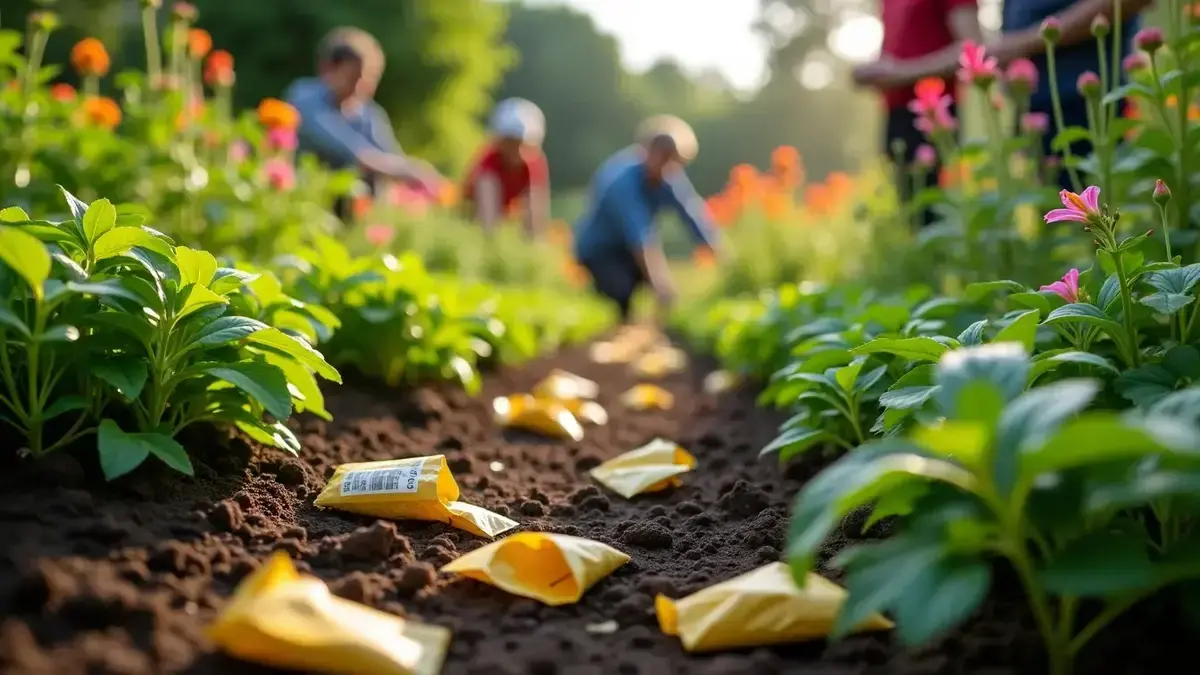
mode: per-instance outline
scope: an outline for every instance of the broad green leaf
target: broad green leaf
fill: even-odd
[[[1026,350],[1031,352],[1034,348],[1037,330],[1039,324],[1040,314],[1037,309],[1020,314],[996,334],[992,341],[997,343],[1004,342],[1016,342],[1022,344]]]
[[[1006,291],[1013,293],[1024,292],[1028,290],[1024,285],[1018,282],[1010,280],[995,280],[993,281],[972,283],[967,286],[964,291],[964,295],[968,301],[977,302],[997,292]]]
[[[957,626],[974,612],[987,596],[991,579],[991,569],[989,564],[981,560],[962,557],[944,557],[931,564],[920,568],[918,574],[902,589],[902,593],[892,607],[899,636],[905,644],[914,646],[928,644]]]
[[[1093,380],[1067,380],[1028,391],[1007,406],[1001,414],[994,443],[993,477],[1002,494],[1007,495],[1015,485],[1022,472],[1022,456],[1025,449],[1039,447],[1068,419],[1084,410],[1099,391],[1099,385]]]
[[[89,402],[87,398],[83,396],[73,394],[56,398],[51,401],[50,405],[43,410],[40,417],[41,421],[48,421],[68,412],[78,410],[86,410],[89,406]]]
[[[1146,538],[1122,533],[1095,532],[1069,544],[1065,550],[1055,555],[1037,574],[1042,584],[1052,594],[1085,597],[1097,597],[1112,596],[1153,588],[1158,578],[1155,566],[1148,556]]]
[[[121,227],[116,227],[99,236],[93,246],[93,256],[96,261],[129,253],[133,248],[139,247],[169,258],[174,258],[170,244],[147,228]]]
[[[1152,405],[1175,390],[1179,380],[1178,376],[1160,364],[1150,364],[1123,372],[1115,381],[1114,385],[1118,393],[1138,407],[1146,407]]]
[[[252,362],[243,362],[206,368],[204,372],[232,384],[259,402],[267,412],[280,421],[285,420],[291,415],[291,395],[288,390],[288,383],[282,371],[276,367],[266,363]]]
[[[194,469],[186,450],[176,441],[170,437],[159,433],[138,434],[142,443],[146,443],[150,453],[173,469],[186,475],[194,475]]]
[[[215,305],[227,304],[229,300],[222,296],[217,295],[207,288],[200,285],[192,285],[187,287],[187,297],[182,307],[177,313],[177,318],[183,318],[193,313]]]
[[[325,379],[333,381],[340,384],[342,380],[337,370],[327,363],[322,355],[305,341],[294,338],[274,328],[269,328],[252,333],[248,338],[248,342],[254,345],[284,353],[296,359]]]
[[[34,341],[49,343],[58,342],[74,342],[80,338],[80,331],[73,325],[59,325],[51,326],[41,333],[33,336]]]
[[[217,260],[207,251],[193,249],[186,247],[177,247],[176,252],[176,257],[182,284],[188,284],[192,283],[207,289],[213,280],[218,268]]]
[[[880,406],[885,408],[903,410],[914,410],[923,407],[925,403],[937,393],[939,387],[935,385],[928,385],[924,386],[917,386],[893,388],[881,395],[879,402]]]
[[[956,417],[961,392],[972,383],[982,380],[990,383],[997,388],[1004,401],[1009,401],[1017,397],[1025,388],[1031,363],[1021,344],[1012,342],[1003,342],[962,349],[950,352],[937,364],[935,382],[941,386],[936,395],[941,409],[947,416]]]
[[[1167,351],[1162,360],[1162,366],[1179,378],[1193,380],[1200,379],[1200,351],[1190,345],[1176,345]]]
[[[127,400],[133,400],[138,398],[148,379],[148,369],[146,361],[136,358],[111,357],[95,360],[90,364],[91,373],[110,385]]]
[[[217,268],[209,288],[219,295],[226,295],[233,291],[251,283],[262,275],[249,273],[233,268]],[[270,303],[260,297],[260,301],[265,305]],[[276,281],[276,286],[280,282]]]
[[[290,357],[269,352],[264,355],[267,362],[279,368],[284,374],[294,401],[295,412],[308,412],[328,421],[332,419],[332,415],[325,409],[324,396],[316,379],[309,369],[299,362]]]
[[[0,209],[0,222],[13,223],[18,223],[27,222],[31,220],[29,216],[21,207],[12,206]]]
[[[1130,353],[1130,346],[1123,327],[1097,307],[1093,305],[1084,303],[1071,303],[1058,308],[1052,311],[1042,324],[1047,326],[1077,324],[1094,326],[1106,332],[1124,353]]]
[[[200,347],[209,348],[223,345],[240,340],[258,331],[268,329],[267,325],[255,319],[239,316],[224,316],[216,319],[199,330],[193,338],[188,347]]]
[[[17,315],[7,308],[0,306],[0,330],[8,329],[15,331],[25,338],[29,340],[32,336],[30,329]]]
[[[964,346],[973,346],[982,344],[983,340],[984,331],[989,322],[985,319],[973,323],[958,336],[958,341]]]
[[[240,420],[235,423],[239,429],[258,442],[274,446],[295,456],[299,454],[301,447],[300,443],[291,430],[281,422],[268,423],[257,420]]]
[[[1126,422],[1111,414],[1089,413],[1067,422],[1039,447],[1028,449],[1022,454],[1022,476],[1032,476],[1118,460],[1131,460],[1164,452],[1177,451],[1195,455],[1193,450],[1182,447],[1169,447],[1158,439],[1161,434],[1153,433],[1147,428]],[[1163,432],[1178,433],[1178,429],[1163,428]],[[1155,423],[1167,424],[1160,420]]]
[[[794,427],[784,432],[761,450],[759,454],[760,457],[776,452],[781,454],[780,461],[784,462],[791,457],[802,453],[817,444],[830,440],[830,434],[822,430],[803,427]],[[783,453],[787,453],[786,458]]]
[[[137,303],[142,303],[146,300],[142,295],[130,289],[124,285],[123,280],[117,279],[110,279],[100,282],[85,283],[67,282],[66,288],[80,294],[102,297],[118,297],[127,299]]]
[[[83,235],[82,223],[87,211],[87,205],[72,194],[61,185],[58,185],[59,190],[67,204],[79,234],[81,238]]]
[[[1195,299],[1194,295],[1173,293],[1159,292],[1140,298],[1139,302],[1160,314],[1167,315],[1172,315],[1187,306],[1193,303]]]
[[[115,227],[117,220],[117,213],[115,208],[109,200],[101,199],[91,203],[82,219],[83,232],[87,242],[94,242],[101,236]]]
[[[855,547],[839,557],[836,563],[847,568],[845,583],[847,595],[830,632],[830,637],[836,639],[849,634],[874,614],[886,611],[896,604],[909,586],[916,582],[928,568],[936,563],[943,554],[937,542],[908,536],[899,536],[879,543]]]
[[[886,518],[894,516],[906,516],[913,513],[917,503],[929,490],[929,486],[922,483],[914,482],[896,488],[884,494],[875,502],[870,515],[864,522],[861,532],[866,533],[872,526]]]
[[[949,420],[937,426],[920,427],[911,434],[910,439],[931,454],[952,459],[967,467],[977,467],[987,451],[990,439],[990,430],[985,424],[975,421],[959,421]]]
[[[929,337],[912,337],[910,338],[878,338],[851,350],[854,355],[863,355],[883,353],[896,355],[909,360],[937,361],[944,354],[950,351],[949,347]]]
[[[51,271],[51,256],[41,241],[35,237],[15,227],[7,226],[0,226],[0,260],[21,277],[30,288],[35,298],[41,300],[44,292],[43,286]]]
[[[834,371],[834,378],[837,383],[845,393],[851,393],[854,389],[854,384],[858,377],[866,361],[858,361],[858,362],[839,368]]]
[[[1121,373],[1109,360],[1101,356],[1088,352],[1072,351],[1058,353],[1034,362],[1030,374],[1030,385],[1043,375],[1054,370],[1059,366],[1069,363],[1073,363],[1091,366],[1116,374]]]
[[[1051,306],[1050,301],[1047,296],[1039,292],[1024,292],[1011,295],[1008,299],[1010,303],[1023,307],[1033,309],[1038,311],[1040,315],[1048,315],[1051,310]]]
[[[127,434],[112,420],[106,419],[101,421],[98,430],[98,448],[101,467],[106,479],[110,481],[129,473],[141,465],[150,454],[148,445],[140,442],[135,438],[136,434]]]
[[[1200,424],[1200,387],[1193,386],[1189,388],[1169,393],[1160,397],[1149,407],[1149,411],[1153,414],[1190,420],[1194,423]]]
[[[1125,477],[1118,481],[1098,483],[1089,487],[1085,505],[1088,511],[1094,513],[1111,513],[1119,510],[1139,508],[1164,499],[1179,497],[1190,499],[1200,493],[1200,472],[1193,472],[1162,470],[1139,471],[1131,477]]]
[[[104,311],[92,315],[86,318],[87,325],[98,325],[119,330],[135,338],[144,346],[148,346],[153,337],[154,329],[144,318],[116,311]]]

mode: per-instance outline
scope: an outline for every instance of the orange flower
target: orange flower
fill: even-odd
[[[830,194],[831,199],[836,203],[841,202],[848,198],[851,194],[854,186],[853,180],[847,173],[836,171],[831,173],[827,176],[826,181]]]
[[[800,155],[798,151],[795,147],[788,145],[782,145],[775,148],[771,155],[771,161],[773,169],[789,168],[793,168],[799,165],[800,161]]]
[[[730,176],[730,183],[741,190],[743,194],[749,194],[754,192],[758,185],[759,177],[757,170],[753,166],[746,164],[739,164],[731,169]]]
[[[568,259],[564,261],[563,270],[564,276],[570,285],[575,288],[583,288],[589,283],[590,275],[587,270],[572,260]]]
[[[571,230],[563,220],[556,220],[552,222],[547,230],[547,241],[556,246],[566,248],[572,241],[573,235]]]
[[[781,221],[786,217],[790,208],[790,194],[780,190],[769,190],[764,193],[762,206],[764,214],[769,220],[776,221]]]
[[[106,97],[89,97],[83,102],[82,111],[85,121],[90,124],[109,129],[113,129],[121,122],[122,114],[120,107],[113,99]]]
[[[450,182],[444,182],[438,190],[437,197],[437,201],[440,206],[444,208],[448,208],[454,206],[459,202],[460,198],[458,187]]]
[[[729,196],[725,194],[720,194],[709,197],[706,201],[707,208],[710,216],[716,224],[722,227],[728,227],[736,222],[738,214],[738,204]]]
[[[100,40],[88,37],[81,40],[71,49],[70,60],[73,66],[81,76],[98,76],[102,77],[108,73],[111,63],[106,49]]]
[[[57,101],[64,102],[73,101],[76,97],[76,90],[70,84],[64,83],[56,83],[50,87],[50,94],[53,99]]]
[[[832,201],[829,188],[827,184],[821,183],[809,184],[805,189],[804,196],[804,203],[807,210],[814,215],[824,215],[829,212]]]
[[[710,269],[715,267],[717,263],[714,252],[709,248],[705,246],[701,246],[694,249],[692,257],[694,265],[702,269]]]
[[[265,98],[258,106],[258,115],[260,123],[268,129],[297,129],[299,122],[299,113],[294,107],[283,101],[273,98]]]
[[[213,44],[212,37],[206,30],[198,28],[191,28],[187,34],[188,51],[193,59],[201,59],[208,55],[212,48]]]
[[[232,55],[226,50],[215,50],[209,54],[205,64],[204,75],[205,82],[211,86],[232,86],[234,79],[234,61]]]

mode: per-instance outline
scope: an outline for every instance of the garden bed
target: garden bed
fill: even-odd
[[[100,674],[268,672],[218,655],[201,635],[236,584],[273,550],[285,549],[344,597],[448,627],[454,632],[444,673],[820,673],[826,675],[858,673],[1037,673],[1043,670],[1039,642],[1017,596],[992,599],[963,631],[921,651],[904,651],[890,635],[857,636],[833,645],[822,643],[691,656],[658,630],[651,598],[659,592],[678,597],[780,558],[792,496],[824,463],[815,452],[785,472],[756,455],[776,434],[777,418],[756,408],[749,391],[715,397],[699,394],[704,371],[698,367],[663,382],[676,396],[676,408],[668,413],[633,413],[620,408],[616,398],[636,380],[621,367],[592,365],[580,349],[489,377],[479,398],[425,389],[405,394],[352,382],[333,390],[327,400],[335,422],[304,419],[296,427],[304,449],[299,459],[234,438],[184,438],[197,463],[197,479],[183,479],[152,463],[117,485],[104,487],[97,468],[62,454],[36,466],[0,466],[0,673]],[[571,606],[547,607],[470,580],[437,575],[436,568],[487,541],[439,523],[381,521],[313,507],[312,501],[338,463],[445,453],[467,501],[510,516],[529,529],[580,535],[612,544],[634,558]],[[526,390],[555,366],[598,380],[610,422],[574,445],[501,431],[490,421],[490,397]],[[1142,612],[1106,632],[1080,666],[1080,673],[1166,673],[1185,663],[1176,621]],[[698,457],[699,467],[675,490],[625,500],[594,485],[585,472],[602,460],[661,436],[678,441]],[[615,632],[597,627],[615,620]]]

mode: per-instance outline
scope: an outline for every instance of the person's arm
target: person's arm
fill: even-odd
[[[951,77],[957,69],[963,42],[969,41],[983,43],[983,34],[978,19],[978,6],[974,0],[951,0],[947,17],[947,25],[954,41],[951,45],[923,57],[894,61],[882,61],[862,68],[859,79],[889,87],[908,86],[925,77]]]
[[[661,304],[668,304],[674,293],[666,260],[661,244],[653,231],[653,214],[629,178],[615,181],[604,188],[599,205],[599,214],[611,221],[616,220],[619,224],[625,242],[646,279],[653,289]]]
[[[545,230],[550,217],[550,190],[548,166],[544,157],[539,153],[538,157],[530,161],[529,167],[530,183],[526,198],[526,230],[528,235],[533,238],[540,237]]]
[[[485,233],[491,234],[501,219],[501,185],[495,174],[489,171],[483,171],[478,175],[473,188],[473,197],[475,205],[475,213]]]
[[[681,171],[665,181],[664,187],[667,191],[670,203],[681,219],[691,232],[697,243],[707,247],[715,253],[719,253],[719,237],[709,215],[704,201],[695,190],[687,176]]]

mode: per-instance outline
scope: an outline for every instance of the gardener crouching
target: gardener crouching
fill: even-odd
[[[545,133],[545,116],[536,105],[524,99],[510,98],[497,105],[490,123],[491,141],[472,165],[463,190],[469,218],[480,223],[486,233],[491,233],[503,218],[514,216],[523,209],[526,235],[535,236],[544,231],[549,217],[550,199],[548,163],[541,149]]]
[[[606,161],[594,175],[589,196],[591,201],[576,227],[575,254],[578,263],[589,272],[596,291],[616,303],[623,324],[630,322],[632,297],[638,288],[647,284],[656,296],[659,323],[664,322],[676,295],[664,252],[654,223],[657,212],[665,206],[675,210],[700,244],[718,252],[716,236],[703,201],[693,188],[684,171],[684,166],[696,156],[699,144],[691,127],[678,118],[660,117],[639,130],[637,145],[624,149]]]

